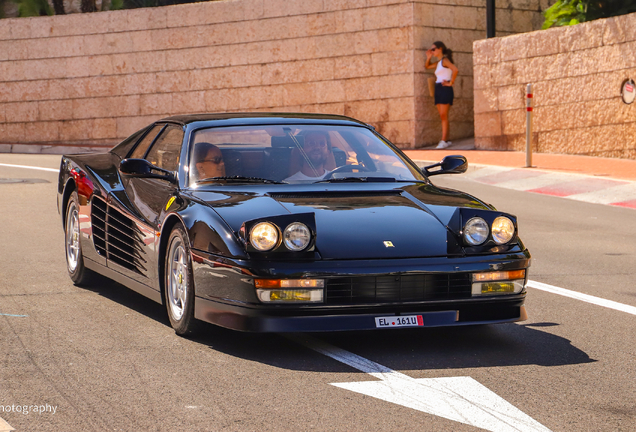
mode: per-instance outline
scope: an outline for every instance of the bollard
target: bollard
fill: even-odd
[[[533,105],[533,101],[532,84],[527,84],[526,91],[526,167],[532,167],[532,123]]]

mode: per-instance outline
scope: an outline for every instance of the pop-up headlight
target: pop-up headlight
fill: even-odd
[[[468,221],[464,227],[463,232],[463,236],[466,243],[472,246],[477,246],[483,244],[488,238],[489,232],[489,228],[487,223],[482,218],[478,217],[473,217]]]
[[[510,241],[513,237],[515,233],[515,228],[513,222],[508,218],[504,216],[501,216],[496,218],[493,222],[492,227],[492,236],[494,241],[499,245],[505,244]]]
[[[289,250],[294,251],[301,251],[307,248],[310,242],[311,238],[310,229],[304,224],[299,222],[295,222],[286,227],[283,236],[285,245]]]
[[[259,251],[265,252],[271,250],[278,245],[279,237],[278,231],[274,225],[268,222],[262,222],[255,225],[251,230],[249,234],[249,240],[253,247]]]

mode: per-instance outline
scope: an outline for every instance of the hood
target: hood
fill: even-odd
[[[270,193],[266,195],[230,192],[224,193],[198,192],[199,197],[207,201],[230,226],[237,233],[243,223],[250,220],[285,214],[314,213],[316,226],[316,248],[323,259],[356,259],[407,258],[445,256],[452,250],[457,251],[456,233],[459,220],[456,204],[481,206],[465,196],[439,197],[446,194],[431,186],[420,186],[413,189],[391,189],[375,191],[363,190],[330,191],[326,190],[283,192]],[[421,198],[432,195],[426,188],[437,190],[430,204],[425,204]]]
[[[329,193],[285,196],[281,194],[275,197],[279,203],[292,213],[314,212],[316,227],[316,247],[324,259],[367,259],[390,258],[409,258],[429,256],[447,256],[447,246],[448,230],[435,216],[406,196],[389,191],[340,195]]]

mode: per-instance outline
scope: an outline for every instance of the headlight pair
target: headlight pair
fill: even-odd
[[[482,244],[488,239],[489,233],[492,233],[492,237],[496,244],[501,245],[507,243],[514,237],[515,231],[514,223],[508,218],[504,216],[498,216],[493,222],[491,227],[489,227],[485,220],[479,217],[472,217],[465,225],[463,231],[463,236],[466,243],[473,246],[477,246]]]
[[[269,222],[260,222],[253,226],[249,234],[249,240],[252,246],[259,251],[264,252],[270,251],[280,244],[281,236],[277,226]],[[306,249],[310,243],[311,239],[311,233],[309,229],[305,224],[298,222],[293,222],[286,227],[282,235],[282,241],[289,250],[296,252]]]

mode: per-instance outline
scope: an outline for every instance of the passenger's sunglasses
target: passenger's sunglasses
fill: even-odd
[[[210,162],[217,165],[224,161],[223,160],[222,156],[218,156],[210,159],[205,159],[200,162]]]

